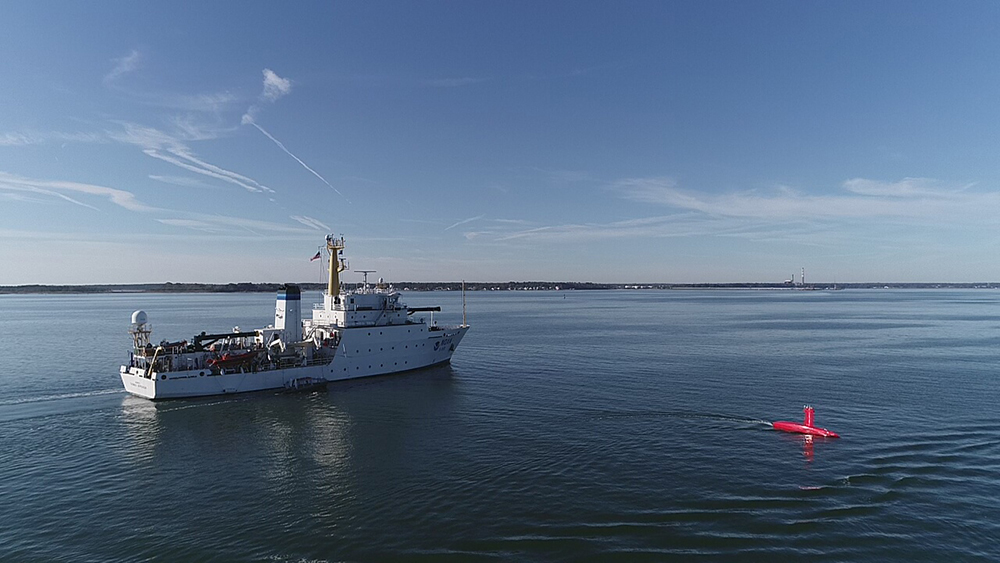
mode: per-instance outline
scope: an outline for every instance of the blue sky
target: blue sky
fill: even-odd
[[[376,270],[389,280],[568,280],[610,282],[781,281],[804,266],[809,281],[1000,281],[1000,63],[1000,4],[984,2],[189,2],[7,2],[0,27],[0,284],[320,281],[319,264],[308,262],[327,232],[346,235],[351,268]]]

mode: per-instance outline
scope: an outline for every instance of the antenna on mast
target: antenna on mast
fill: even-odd
[[[355,272],[363,274],[363,288],[367,293],[368,287],[368,274],[377,272],[374,270],[355,270]]]

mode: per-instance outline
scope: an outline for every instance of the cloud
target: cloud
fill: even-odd
[[[964,215],[979,216],[984,205],[996,206],[1000,197],[996,192],[977,193],[942,186],[932,179],[908,178],[898,182],[883,182],[858,178],[847,180],[842,186],[844,192],[817,195],[801,193],[788,187],[782,187],[772,192],[750,191],[709,194],[680,189],[671,178],[639,178],[622,180],[611,187],[625,198],[635,201],[694,211],[716,216],[754,218],[762,220],[807,219],[833,219],[889,217],[906,218],[939,218],[946,215],[952,218],[958,218]]]
[[[469,239],[509,242],[543,241],[565,243],[598,241],[625,238],[706,237],[735,237],[759,242],[832,247],[850,242],[877,240],[883,246],[903,237],[913,238],[942,229],[961,229],[973,233],[991,234],[1000,222],[994,213],[1000,206],[1000,191],[973,191],[971,186],[950,186],[929,178],[907,178],[893,182],[854,178],[843,182],[837,190],[823,194],[807,194],[783,185],[770,190],[751,190],[713,194],[681,189],[671,177],[623,179],[608,188],[627,200],[663,206],[669,213],[617,221],[552,224],[530,228],[500,220],[492,220],[490,227],[463,234]]]
[[[222,127],[218,122],[212,123],[207,122],[193,115],[188,114],[172,116],[169,121],[173,128],[176,137],[185,141],[192,141],[213,140],[232,132],[236,131],[237,127]]]
[[[286,224],[220,215],[190,213],[187,218],[157,219],[160,223],[173,226],[206,232],[217,233],[248,232],[255,234],[268,233],[282,233],[315,236],[314,231]]]
[[[147,92],[126,90],[115,84],[114,86],[116,90],[142,104],[176,110],[203,113],[219,113],[228,109],[240,100],[234,95],[228,92],[222,92],[199,94],[186,94],[167,92]]]
[[[26,192],[49,196],[73,203],[80,206],[96,210],[97,207],[70,196],[66,193],[89,195],[104,198],[114,204],[131,211],[152,211],[157,209],[139,202],[131,192],[103,186],[75,182],[32,179],[0,171],[0,190],[11,192]]]
[[[0,146],[20,146],[34,144],[38,144],[40,141],[28,135],[21,133],[6,133],[0,136]]]
[[[275,73],[266,67],[263,71],[264,78],[263,83],[264,88],[261,97],[265,100],[272,102],[285,95],[291,93],[291,81],[280,77]]]
[[[123,57],[111,60],[115,65],[110,72],[104,76],[104,83],[108,84],[114,81],[121,76],[134,71],[139,68],[142,60],[142,56],[139,51],[133,49],[129,54]]]
[[[122,132],[108,132],[109,137],[121,142],[138,146],[149,156],[177,166],[189,171],[237,185],[251,192],[264,192],[275,193],[272,189],[247,176],[222,168],[199,159],[181,139],[156,129],[130,123],[124,123]]]
[[[257,100],[261,102],[273,102],[291,92],[291,80],[282,78],[266,67],[263,71],[263,89]],[[250,106],[241,118],[241,124],[250,124],[254,123],[257,115],[261,109],[260,104],[255,104]]]
[[[191,229],[208,233],[221,233],[226,231],[226,229],[208,222],[190,219],[157,219],[158,222],[166,225]]]
[[[693,213],[676,213],[678,214],[645,217],[602,223],[575,223],[545,226],[514,231],[477,232],[475,236],[491,235],[496,241],[541,241],[574,243],[603,241],[626,238],[663,238],[723,236],[757,239],[765,238],[780,238],[779,233],[784,233],[789,229],[803,229],[801,224],[787,223],[777,232],[744,219],[708,217]]]
[[[0,134],[0,146],[16,146],[39,145],[54,141],[61,142],[99,143],[107,141],[106,137],[97,133],[84,133],[48,132],[42,133],[41,132],[15,132]]]
[[[155,175],[150,174],[147,178],[160,182],[181,187],[200,188],[214,188],[211,185],[194,178],[183,176]]]
[[[114,66],[111,71],[103,77],[103,84],[121,94],[125,95],[139,103],[184,111],[205,112],[217,113],[230,107],[239,98],[228,92],[224,92],[201,94],[183,94],[168,92],[160,92],[136,91],[124,86],[119,78],[135,71],[141,67],[144,57],[139,51],[134,49],[127,55],[120,58],[112,59]]]
[[[884,182],[860,178],[854,178],[844,182],[843,187],[849,192],[862,195],[873,196],[898,197],[942,197],[962,190],[943,190],[936,186],[935,180],[924,178],[906,178],[897,182]]]
[[[291,216],[290,218],[305,225],[314,229],[323,231],[328,232],[332,230],[331,228],[318,220],[307,216]]]
[[[480,216],[473,217],[459,221],[445,228],[444,231],[447,231],[458,226],[472,222],[483,218],[485,215],[478,215]]]

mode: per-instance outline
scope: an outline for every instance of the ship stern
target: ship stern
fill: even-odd
[[[120,374],[122,382],[126,391],[137,396],[152,400],[156,398],[156,380],[145,377],[144,371],[139,368],[125,366],[121,366],[120,370]]]

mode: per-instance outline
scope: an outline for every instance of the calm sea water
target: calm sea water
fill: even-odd
[[[0,296],[0,561],[394,561],[503,560],[1000,561],[1000,291],[837,291],[833,292],[675,291],[643,292],[479,292],[468,294],[470,331],[449,366],[333,385],[323,393],[292,395],[263,394],[154,403],[124,395],[116,372],[129,344],[126,328],[132,309],[148,311],[156,340],[268,324],[274,307],[272,295]],[[766,420],[799,420],[803,403],[816,406],[817,425],[837,431],[843,438],[813,440],[775,432]],[[413,306],[442,304],[441,323],[461,321],[461,296],[456,293],[409,293],[403,299]]]

